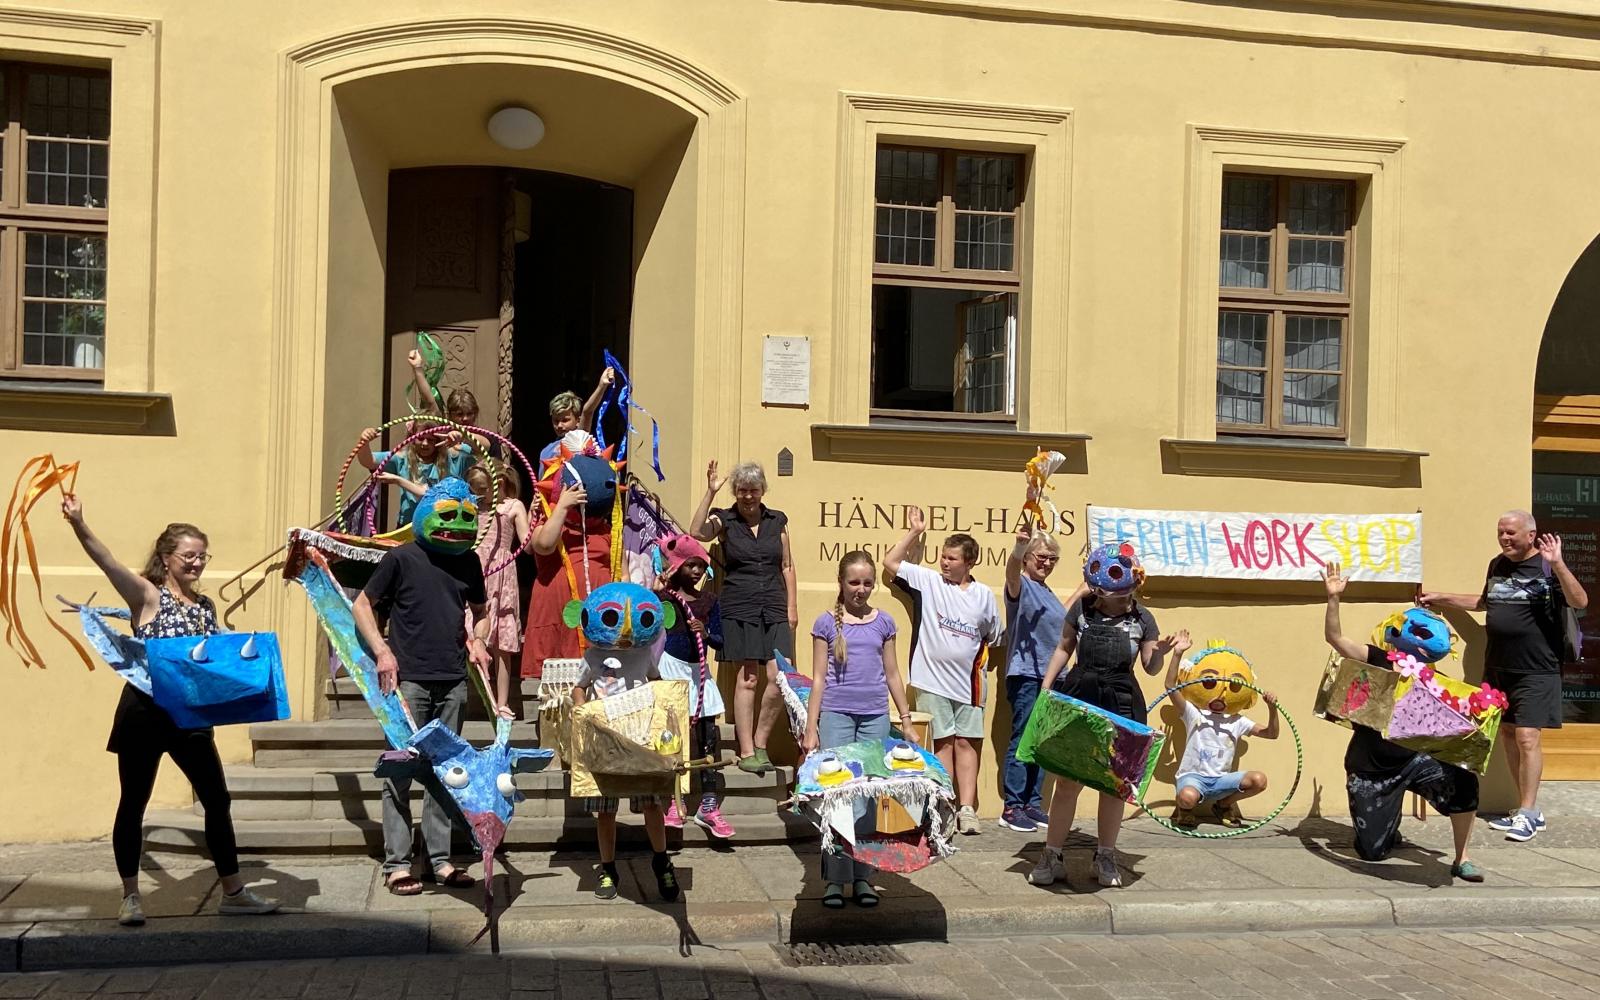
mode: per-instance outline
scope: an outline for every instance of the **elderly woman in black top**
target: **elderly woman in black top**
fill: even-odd
[[[796,577],[785,515],[761,503],[768,486],[762,466],[753,462],[740,463],[730,475],[735,501],[732,507],[712,509],[714,499],[727,480],[718,479],[717,461],[710,461],[707,472],[707,489],[690,524],[690,533],[702,541],[721,540],[723,577],[720,606],[725,641],[718,660],[738,662],[740,666],[734,700],[734,718],[740,769],[760,774],[772,767],[765,745],[782,708],[773,654],[775,648],[792,657],[797,620]],[[765,665],[769,681],[756,714],[757,671]]]

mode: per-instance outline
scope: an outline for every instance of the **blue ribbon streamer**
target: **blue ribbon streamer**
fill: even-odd
[[[620,362],[608,349],[603,351],[604,366],[614,369],[616,380],[602,399],[595,421],[594,433],[598,444],[602,449],[606,446],[603,427],[604,419],[614,401],[623,417],[626,429],[619,445],[616,457],[619,462],[626,460],[629,442],[634,429],[631,414],[631,410],[637,410],[650,418],[652,425],[652,445],[651,466],[660,481],[666,481],[660,463],[660,438],[659,423],[650,412],[633,399],[631,382]]]

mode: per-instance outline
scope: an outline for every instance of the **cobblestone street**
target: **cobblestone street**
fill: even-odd
[[[928,997],[932,998],[1109,1000],[1286,997],[1304,998],[1592,997],[1600,993],[1600,930],[1556,926],[1528,931],[1342,932],[1225,935],[1067,936],[903,944],[893,950],[905,963],[850,967],[791,967],[774,946],[696,947],[688,957],[666,948],[560,950],[489,956],[302,961],[0,976],[2,998],[161,1000],[231,1000],[235,998],[301,998],[305,1000],[400,1000],[411,997],[468,1000],[781,1000]]]

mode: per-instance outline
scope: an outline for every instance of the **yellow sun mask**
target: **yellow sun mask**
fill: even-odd
[[[1257,683],[1252,666],[1242,653],[1220,640],[1214,640],[1191,658],[1184,660],[1178,675],[1179,682],[1199,680],[1203,682],[1182,687],[1179,694],[1203,711],[1211,711],[1218,700],[1222,701],[1224,714],[1238,714],[1255,705],[1256,692],[1245,684]]]

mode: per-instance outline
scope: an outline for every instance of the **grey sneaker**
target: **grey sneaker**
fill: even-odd
[[[124,896],[119,907],[118,918],[118,923],[123,926],[140,926],[144,924],[146,919],[142,909],[142,901],[139,892],[133,892]]]
[[[1513,818],[1512,824],[1505,834],[1505,839],[1522,843],[1531,840],[1538,833],[1538,829],[1534,822],[1534,818],[1525,813],[1518,813]]]
[[[959,833],[967,835],[977,835],[982,833],[981,823],[974,807],[970,806],[961,806],[957,816],[957,829]]]
[[[223,915],[263,915],[275,912],[280,906],[279,901],[259,896],[247,887],[232,895],[224,894],[218,903],[218,914]]]
[[[1116,857],[1114,849],[1102,848],[1097,848],[1094,855],[1094,866],[1098,883],[1103,887],[1122,887],[1120,872],[1117,866]]]
[[[1038,886],[1048,886],[1065,878],[1065,873],[1062,849],[1045,846],[1041,851],[1040,857],[1036,865],[1026,878],[1029,883]]]

